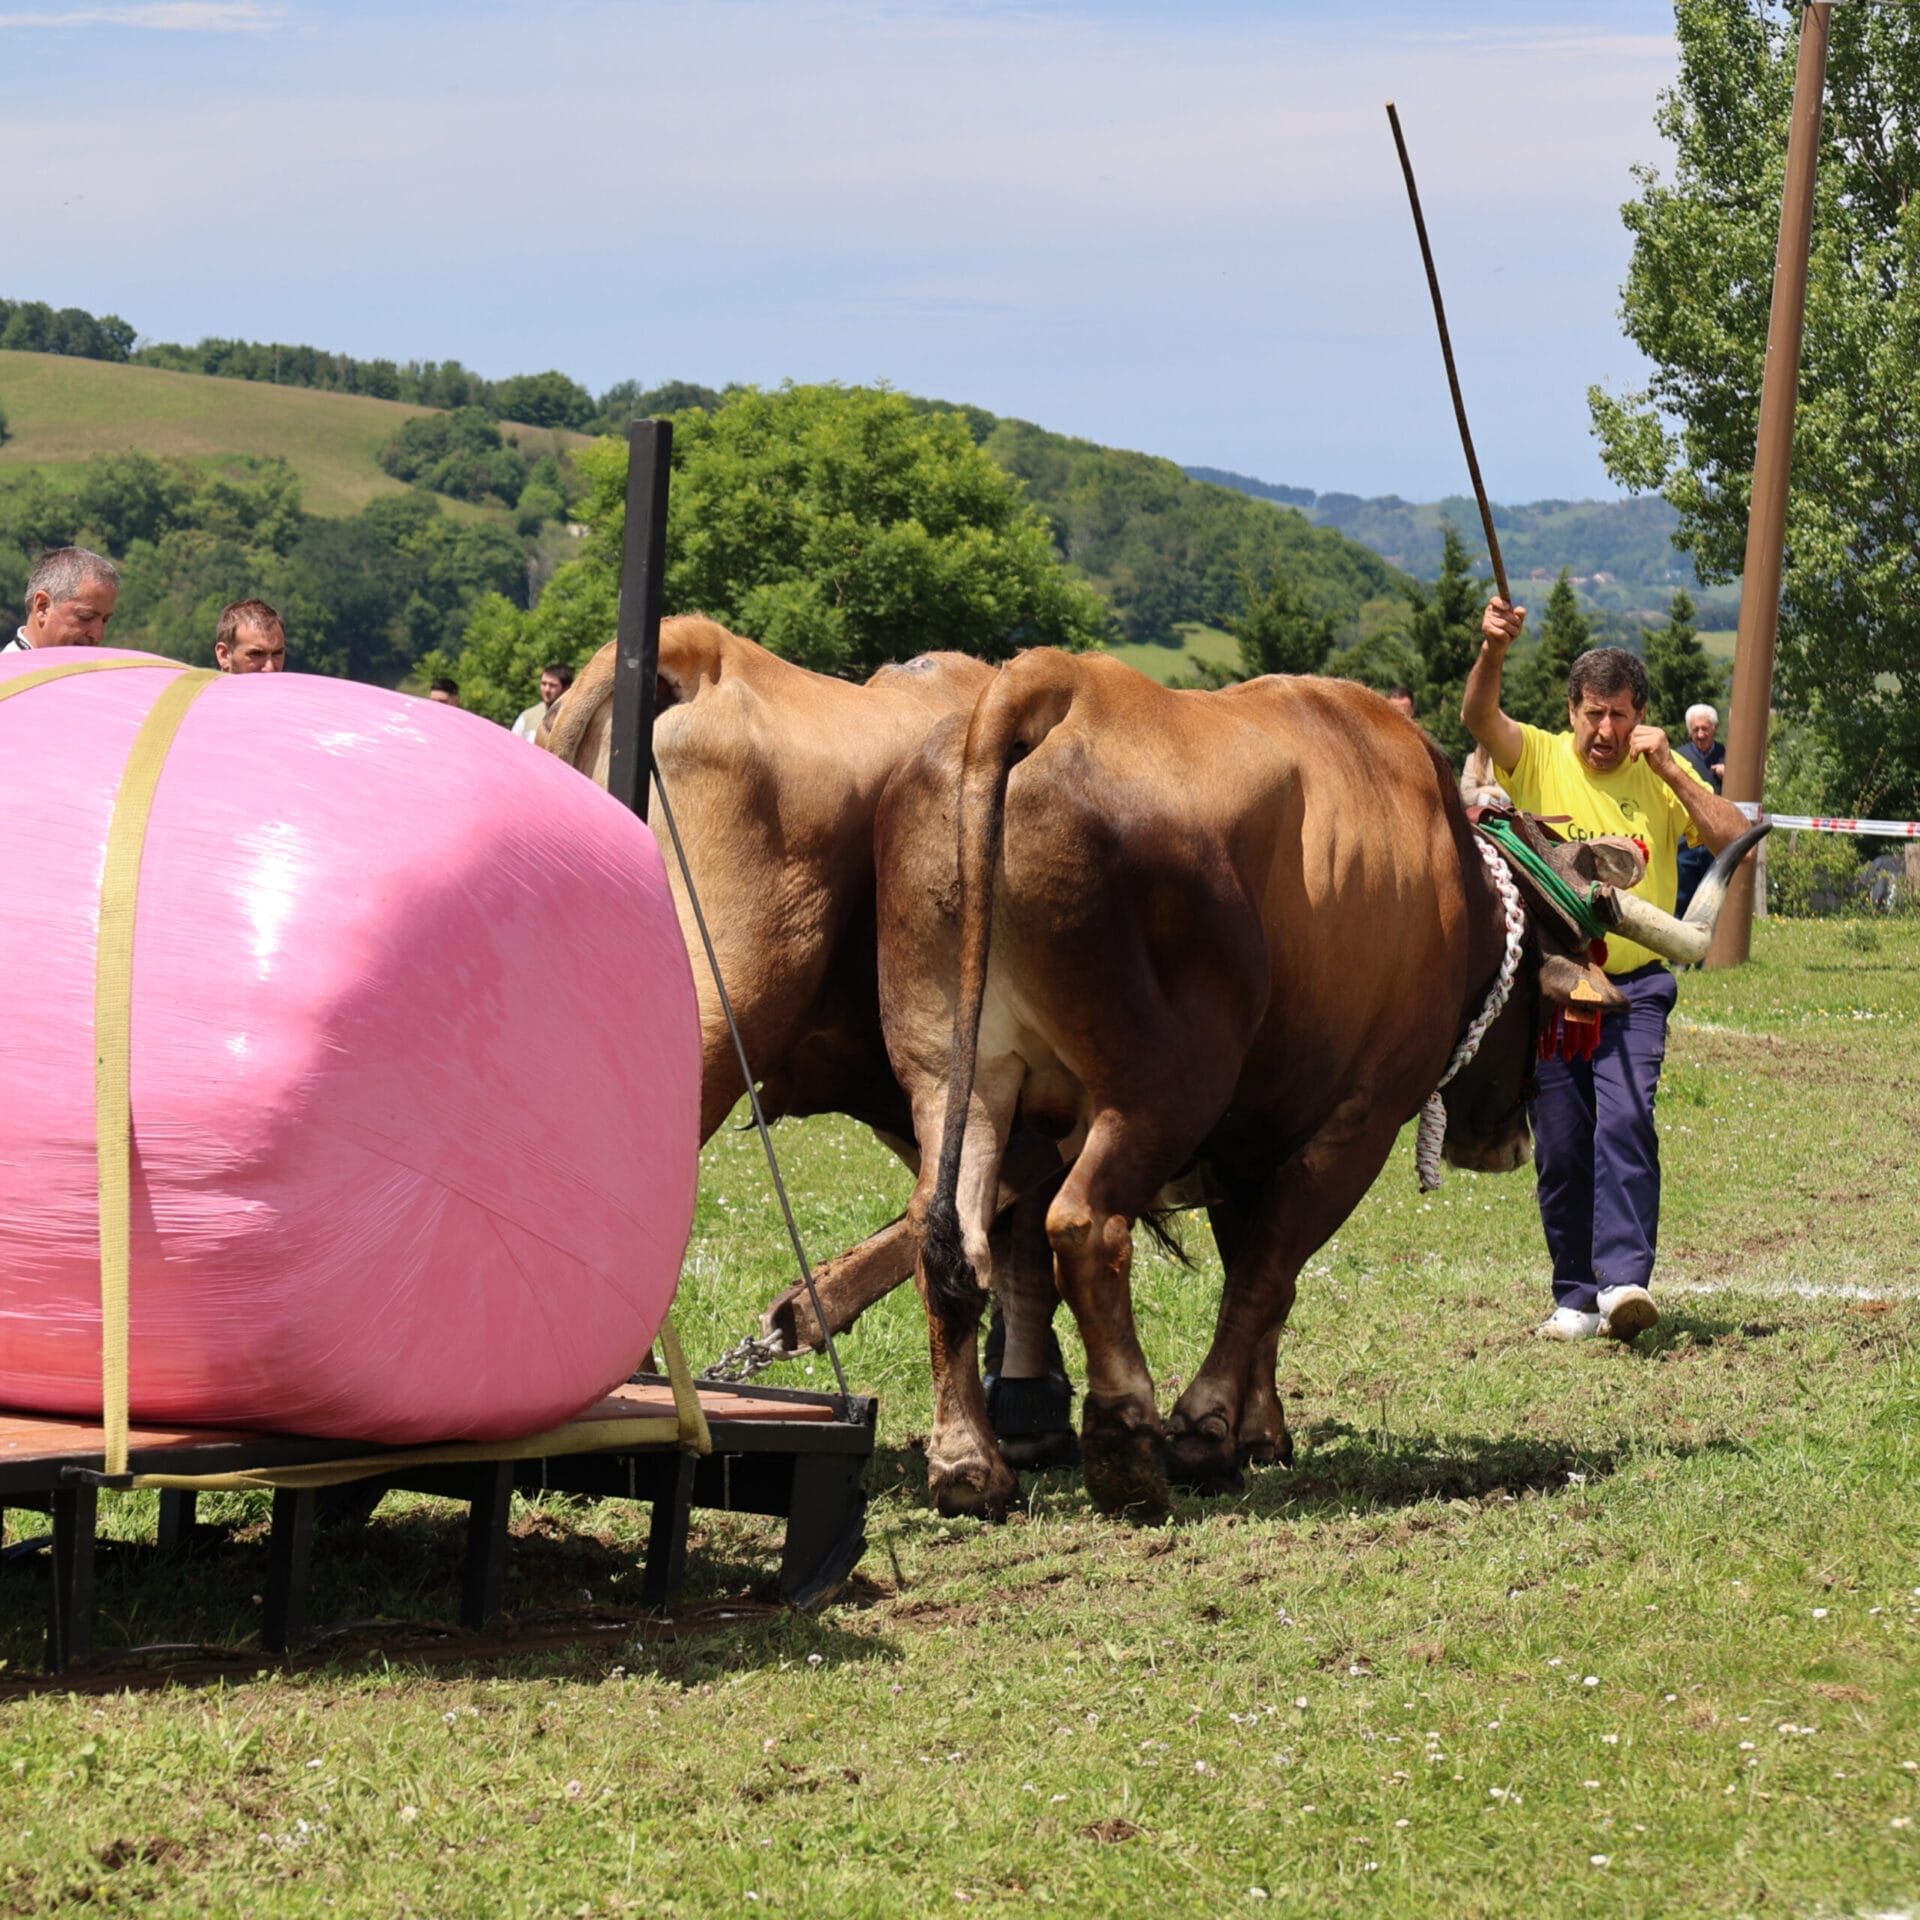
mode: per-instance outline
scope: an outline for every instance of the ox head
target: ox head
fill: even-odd
[[[1606,1013],[1626,1006],[1625,997],[1588,958],[1582,941],[1557,915],[1530,898],[1526,947],[1512,996],[1475,1057],[1442,1093],[1448,1120],[1442,1156],[1449,1165],[1481,1172],[1514,1171],[1532,1158],[1525,1104],[1531,1089],[1540,1036],[1554,1011]],[[1548,856],[1563,879],[1590,896],[1601,919],[1625,936],[1678,964],[1696,964],[1706,953],[1734,869],[1769,828],[1762,823],[1736,839],[1719,857],[1696,891],[1684,920],[1629,892],[1645,873],[1640,851],[1627,840],[1601,839],[1555,846]]]

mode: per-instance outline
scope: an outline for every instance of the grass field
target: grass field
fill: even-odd
[[[1459,1175],[1422,1200],[1405,1140],[1371,1196],[1305,1275],[1280,1364],[1299,1460],[1142,1531],[1092,1515],[1072,1474],[1034,1478],[1025,1509],[997,1531],[935,1517],[924,1502],[925,1352],[919,1305],[903,1292],[873,1310],[844,1344],[853,1383],[884,1396],[869,1554],[848,1597],[816,1618],[769,1606],[774,1535],[749,1520],[696,1521],[691,1591],[670,1621],[639,1614],[633,1516],[555,1499],[519,1507],[510,1593],[519,1637],[491,1655],[407,1623],[454,1617],[460,1525],[436,1502],[392,1500],[362,1537],[323,1554],[315,1617],[397,1621],[293,1670],[203,1662],[186,1679],[63,1693],[0,1678],[0,1913],[143,1908],[152,1914],[917,1914],[964,1910],[1152,1915],[1862,1915],[1920,1908],[1920,1394],[1913,1339],[1920,1322],[1920,926],[1773,922],[1756,927],[1752,965],[1684,980],[1662,1099],[1667,1181],[1659,1328],[1635,1349],[1535,1343],[1547,1276],[1528,1179]],[[751,1135],[726,1132],[712,1146],[678,1319],[696,1363],[734,1341],[785,1277],[776,1215]],[[99,1644],[247,1638],[264,1578],[264,1508],[233,1496],[239,1543],[171,1570],[127,1554],[103,1566]],[[783,1132],[787,1172],[815,1253],[846,1243],[901,1202],[904,1176],[854,1128],[820,1121]],[[1203,1352],[1218,1276],[1201,1226],[1193,1274],[1144,1253],[1135,1274],[1143,1339],[1169,1399]],[[0,1570],[0,1653],[21,1673],[37,1664],[43,1573]],[[108,1521],[130,1539],[152,1525],[149,1496],[125,1496]]]
[[[1179,649],[1143,643],[1115,645],[1107,651],[1164,685],[1177,676],[1191,676],[1199,660],[1227,667],[1238,667],[1238,640],[1223,630],[1192,622],[1178,626],[1184,643]]]
[[[236,455],[284,456],[302,478],[306,510],[324,516],[349,516],[378,495],[407,490],[378,466],[377,452],[400,422],[428,409],[361,397],[51,355],[0,351],[0,409],[7,417],[11,436],[0,448],[0,483],[14,472],[36,468],[51,474],[101,453],[133,450],[205,463]],[[534,453],[587,444],[586,436],[526,426],[508,427]]]

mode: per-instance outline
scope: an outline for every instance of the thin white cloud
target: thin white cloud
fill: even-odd
[[[0,29],[60,28],[104,26],[163,31],[213,32],[258,31],[278,25],[284,17],[284,8],[251,0],[150,0],[145,4],[131,4],[49,11],[0,13]]]

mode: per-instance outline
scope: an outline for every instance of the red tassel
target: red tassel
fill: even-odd
[[[1538,1047],[1538,1055],[1541,1060],[1561,1059],[1569,1061],[1580,1058],[1591,1060],[1597,1051],[1601,1036],[1601,1014],[1597,1011],[1587,1019],[1569,1018],[1565,1010],[1556,1008],[1543,1030]]]

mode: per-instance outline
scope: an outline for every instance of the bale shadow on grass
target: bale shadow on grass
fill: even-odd
[[[338,1670],[368,1665],[427,1673],[501,1662],[534,1663],[545,1677],[595,1684],[617,1671],[679,1680],[801,1661],[821,1665],[896,1657],[886,1640],[821,1614],[802,1614],[778,1601],[779,1529],[741,1516],[695,1512],[682,1590],[667,1610],[644,1604],[644,1516],[609,1525],[606,1508],[516,1500],[503,1615],[478,1633],[459,1626],[466,1516],[437,1501],[397,1507],[366,1523],[322,1530],[315,1542],[304,1645],[288,1658],[259,1647],[269,1548],[262,1519],[204,1528],[185,1550],[163,1554],[151,1541],[103,1537],[97,1550],[92,1665],[59,1678],[41,1675],[50,1569],[46,1554],[19,1554],[0,1571],[0,1694],[234,1681],[266,1668]]]

